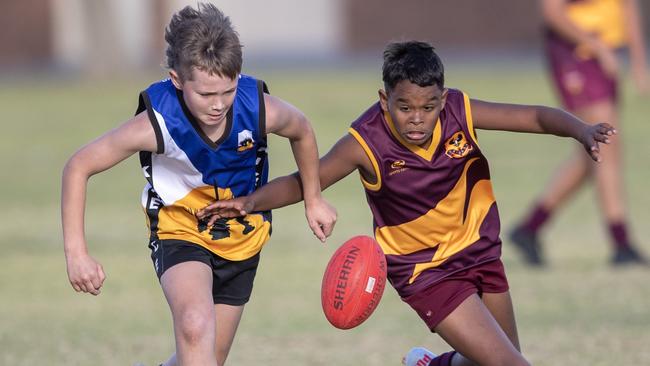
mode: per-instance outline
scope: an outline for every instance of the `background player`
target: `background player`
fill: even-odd
[[[312,128],[302,113],[284,101],[264,93],[264,82],[241,74],[242,58],[240,41],[228,18],[213,5],[199,4],[197,9],[186,7],[172,17],[165,34],[170,79],[154,83],[140,95],[140,104],[135,117],[83,147],[68,160],[63,173],[62,212],[65,251],[69,280],[76,291],[98,295],[105,279],[103,267],[88,254],[84,231],[85,187],[90,176],[108,169],[138,151],[147,182],[141,200],[148,219],[153,263],[172,313],[177,352],[164,365],[224,365],[246,302],[250,296],[262,246],[268,240],[270,231],[270,212],[252,212],[243,218],[220,220],[209,225],[196,219],[195,212],[215,199],[225,199],[248,194],[266,183],[268,171],[266,133],[272,133],[289,138],[304,185],[306,216],[315,234],[322,240],[330,233],[336,213],[321,197],[318,175],[318,153]]]
[[[429,44],[416,41],[390,44],[384,52],[383,79],[385,89],[379,91],[379,100],[353,122],[349,130],[321,160],[320,169],[321,187],[327,187],[358,170],[374,220],[375,236],[387,257],[389,280],[402,299],[416,311],[432,332],[436,332],[456,350],[433,358],[429,352],[410,353],[406,359],[411,365],[423,365],[427,356],[431,365],[471,365],[473,361],[485,365],[528,365],[520,352],[516,325],[508,284],[500,257],[501,250],[499,214],[491,186],[488,165],[478,143],[474,128],[552,134],[572,137],[582,143],[593,160],[600,160],[599,142],[607,143],[614,130],[609,124],[588,125],[571,115],[554,108],[493,103],[472,99],[459,90],[444,88],[444,66]],[[248,197],[213,203],[197,214],[203,219],[215,220],[288,205],[300,201],[300,178],[295,174],[275,179]]]
[[[616,50],[629,45],[633,78],[639,91],[647,94],[649,84],[646,63],[646,52],[637,0],[542,0],[543,16],[546,27],[545,32],[546,54],[553,81],[564,107],[588,123],[606,121],[619,129],[619,97],[617,75],[619,71]],[[598,200],[610,235],[614,250],[611,260],[612,264],[643,263],[647,262],[632,244],[628,232],[623,190],[622,152],[621,140],[615,139],[611,147],[603,152],[603,163],[597,167],[583,154],[574,154],[558,168],[540,196],[523,219],[511,233],[511,239],[529,264],[540,265],[544,263],[539,240],[539,231],[560,206],[565,202],[591,177],[595,178]]]

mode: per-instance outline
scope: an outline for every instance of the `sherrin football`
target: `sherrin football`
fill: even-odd
[[[387,271],[385,255],[376,241],[368,236],[355,236],[347,241],[336,250],[326,267],[322,283],[321,294],[321,300],[324,313],[329,322],[337,328],[342,329],[354,328],[366,320],[373,312],[379,303],[385,287]]]

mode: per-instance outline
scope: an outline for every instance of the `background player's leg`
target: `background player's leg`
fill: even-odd
[[[605,219],[609,222],[620,222],[625,220],[625,208],[622,191],[621,146],[621,141],[622,135],[612,138],[609,145],[602,147],[600,153],[603,160],[599,163],[593,163],[595,168],[594,172],[599,199]],[[619,125],[617,114],[616,106],[613,101],[604,101],[595,104],[576,112],[579,117],[590,124],[605,122],[609,123],[618,129]]]
[[[551,213],[558,209],[564,203],[585,183],[590,174],[590,168],[588,162],[589,158],[581,145],[577,147],[570,157],[563,162],[555,171],[547,184],[538,201],[539,205],[548,212]]]
[[[584,152],[584,148],[580,145],[570,159],[564,162],[554,174],[535,206],[524,221],[516,228],[511,237],[527,257],[529,262],[535,262],[536,248],[538,251],[537,232],[552,213],[560,207],[582,184],[588,176],[594,175],[600,206],[612,234],[615,248],[625,250],[629,248],[625,219],[625,208],[622,190],[621,147],[621,135],[611,139],[611,143],[607,146],[601,146],[601,163],[594,163]],[[605,100],[573,112],[585,122],[593,124],[603,122],[607,122],[617,128],[619,127],[616,105],[613,100]]]
[[[613,263],[618,264],[632,262],[645,262],[632,246],[629,240],[628,235],[624,189],[624,178],[622,152],[622,135],[612,138],[609,145],[601,149],[602,162],[598,163],[592,163],[599,204],[604,218],[608,227],[614,252],[612,259]],[[594,105],[584,111],[580,111],[579,116],[590,123],[608,122],[618,129],[619,125],[617,106],[613,101],[605,101]]]
[[[529,364],[508,337],[477,294],[473,294],[461,303],[452,313],[439,323],[435,330],[441,337],[459,353],[453,360],[453,366],[475,365],[469,360],[479,360],[482,365],[489,366],[504,365],[516,366]]]
[[[510,235],[510,239],[520,250],[525,259],[529,264],[538,265],[544,263],[538,238],[538,232],[557,209],[569,199],[583,184],[590,175],[590,167],[589,158],[582,146],[577,146],[573,154],[556,169],[539,198],[531,209]]]
[[[187,365],[201,365],[216,366],[215,349],[215,328],[214,324],[215,312],[212,290],[213,277],[211,267],[201,262],[190,261],[178,264],[168,269],[161,277],[161,285],[170,307],[172,313],[176,346],[176,354],[168,362],[174,362],[178,358],[178,364]]]
[[[218,364],[220,366],[224,365],[233,342],[245,305],[235,306],[223,304],[215,304],[216,322],[216,356]]]

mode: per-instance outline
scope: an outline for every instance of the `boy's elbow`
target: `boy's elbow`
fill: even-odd
[[[300,116],[297,123],[299,135],[298,133],[298,139],[309,139],[314,138],[315,140],[315,133],[313,127],[309,121],[304,115],[300,115]]]
[[[89,168],[85,163],[83,158],[78,153],[73,154],[65,164],[63,168],[63,178],[74,176],[80,176],[87,179],[92,175]]]

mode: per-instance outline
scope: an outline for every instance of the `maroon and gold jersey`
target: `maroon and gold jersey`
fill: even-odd
[[[628,41],[623,5],[623,0],[568,0],[566,6],[566,15],[573,24],[584,31],[595,36],[610,47],[615,49],[626,46]],[[590,50],[586,47],[582,45],[572,45],[578,57],[585,59],[593,57]],[[556,38],[560,41],[570,43],[547,27],[547,37],[552,38]]]
[[[461,91],[449,89],[446,104],[435,126],[430,147],[426,149],[407,143],[397,132],[389,115],[384,113],[378,103],[371,107],[351,125],[350,134],[355,137],[371,160],[377,179],[375,184],[362,179],[368,202],[373,215],[375,236],[387,257],[389,280],[402,297],[411,295],[456,272],[499,258],[501,253],[500,224],[497,207],[491,185],[488,164],[478,145],[473,127],[469,98]]]

